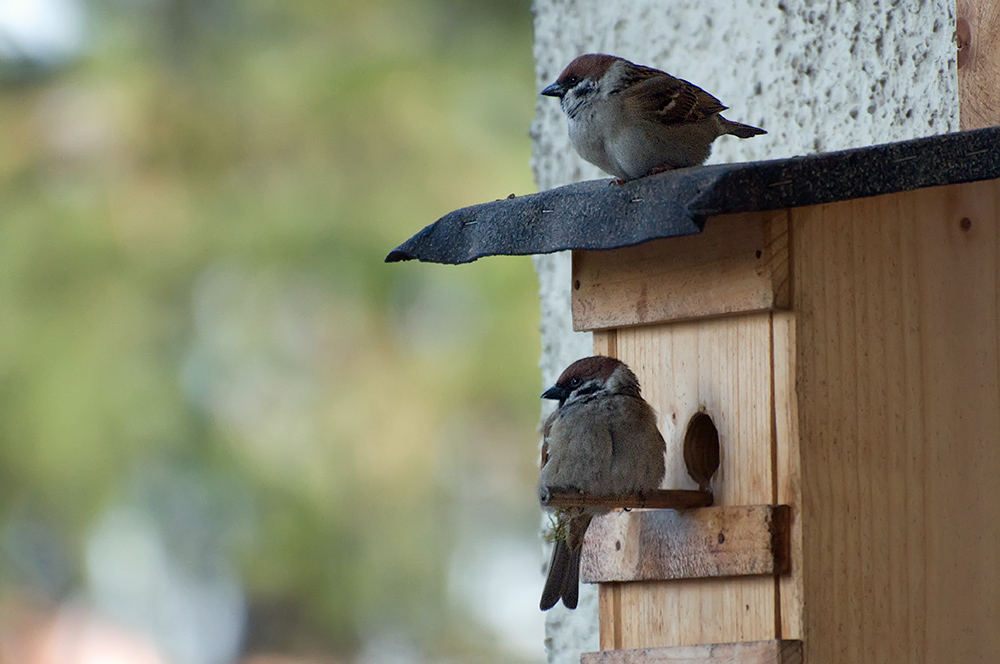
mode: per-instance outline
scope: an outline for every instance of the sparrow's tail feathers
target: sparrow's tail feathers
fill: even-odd
[[[554,545],[548,572],[540,603],[540,609],[544,611],[553,607],[563,596],[566,578],[570,567],[573,556],[568,545],[565,540],[557,540]],[[577,571],[578,569],[578,555],[577,560]]]
[[[757,135],[766,134],[765,130],[749,125],[731,121],[719,116],[722,121],[725,133],[736,136],[740,138],[750,138]]]
[[[566,538],[555,542],[550,565],[540,604],[542,611],[553,607],[561,598],[566,609],[575,609],[578,603],[580,562],[584,536],[592,517],[591,513],[574,515],[569,521]]]
[[[568,609],[574,609],[577,607],[579,594],[579,574],[581,554],[581,548],[570,551],[569,561],[564,578],[562,593],[562,599],[564,606]]]

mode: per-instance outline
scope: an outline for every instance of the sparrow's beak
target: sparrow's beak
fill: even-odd
[[[563,402],[569,395],[565,389],[558,386],[553,386],[544,392],[541,396],[542,398],[556,400]]]
[[[541,91],[540,95],[561,98],[565,95],[566,91],[558,82],[555,82],[550,85]]]

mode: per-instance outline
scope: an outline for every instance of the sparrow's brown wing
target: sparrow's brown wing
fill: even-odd
[[[663,73],[639,81],[624,91],[625,101],[632,111],[644,119],[667,125],[672,125],[697,122],[727,109],[718,99],[693,84]]]

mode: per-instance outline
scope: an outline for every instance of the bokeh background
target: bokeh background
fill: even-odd
[[[461,206],[532,191],[527,132],[535,100],[529,0],[0,0],[0,662],[23,664],[125,664],[541,662],[539,511],[534,497],[540,388],[537,285],[529,258],[492,259],[461,267],[382,263],[386,252],[444,213]]]

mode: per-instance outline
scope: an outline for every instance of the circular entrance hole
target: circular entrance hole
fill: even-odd
[[[700,490],[709,490],[711,478],[719,468],[720,462],[720,449],[718,432],[710,416],[703,412],[698,412],[690,419],[685,433],[683,447],[683,457],[688,473],[698,483]]]

